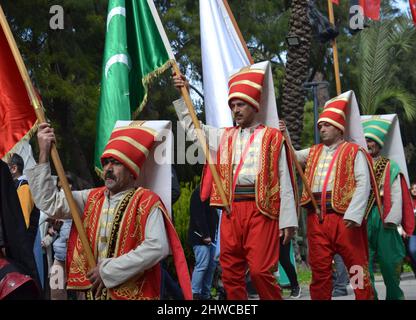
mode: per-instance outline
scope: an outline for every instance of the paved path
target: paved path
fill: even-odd
[[[404,293],[406,300],[416,300],[416,281],[415,277],[413,273],[402,273],[401,278],[400,286]],[[379,300],[385,300],[386,291],[384,283],[381,276],[376,276],[376,289],[378,293]],[[338,297],[332,299],[334,300],[354,300],[355,298],[352,288],[348,286],[348,296]],[[310,300],[309,289],[309,285],[302,285],[302,296],[299,300]],[[287,295],[287,291],[285,291],[284,294],[285,298]]]

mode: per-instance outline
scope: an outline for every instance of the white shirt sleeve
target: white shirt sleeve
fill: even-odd
[[[299,150],[297,152],[295,149],[295,154],[298,161],[303,167],[304,165],[305,167],[306,163],[310,150],[310,148],[305,149]]]
[[[174,101],[173,104],[179,120],[186,133],[187,139],[194,142],[198,141],[196,130],[192,120],[192,118],[186,105],[182,97],[179,99]],[[220,143],[221,136],[225,129],[220,129],[206,125],[200,122],[201,128],[206,138],[209,145],[209,148],[215,151],[217,150]]]
[[[351,201],[344,215],[344,220],[350,220],[355,222],[361,225],[363,219],[365,214],[365,210],[367,206],[368,199],[370,194],[371,188],[370,174],[365,156],[361,150],[357,154],[354,164],[354,174],[355,178],[356,188]]]
[[[402,220],[402,193],[400,181],[400,176],[398,175],[394,181],[391,187],[391,200],[392,206],[390,211],[385,219],[384,223],[392,223],[396,225],[400,224]]]
[[[305,148],[307,149],[298,150],[294,150],[297,160],[303,167],[306,165],[306,161],[308,157],[310,149],[311,148]],[[287,136],[287,137],[291,143],[291,139],[289,131],[286,128]]]
[[[289,227],[298,227],[298,223],[296,207],[292,185],[291,179],[287,162],[285,147],[283,146],[280,153],[279,162],[279,169],[280,191],[280,197],[281,201],[280,206],[279,225],[279,229],[283,229]]]
[[[149,269],[169,255],[169,244],[163,218],[161,210],[157,208],[150,213],[146,223],[145,239],[137,248],[125,254],[115,258],[109,258],[103,259],[100,265],[99,271],[104,284],[108,288],[113,288],[125,282],[131,278],[142,273],[148,269]]]
[[[36,207],[47,214],[47,215],[57,219],[71,219],[72,217],[68,203],[63,190],[59,191],[58,190],[51,176],[50,163],[40,163],[31,168],[26,170],[26,175],[27,175],[30,188]],[[90,190],[84,190],[80,191],[73,191],[72,194],[81,215],[82,215]]]

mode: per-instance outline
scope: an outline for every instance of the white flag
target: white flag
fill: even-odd
[[[200,16],[202,63],[203,69],[204,98],[206,117],[206,123],[214,127],[228,127],[233,125],[231,111],[228,105],[228,79],[232,71],[249,65],[250,63],[246,53],[226,9],[222,0],[200,0]]]

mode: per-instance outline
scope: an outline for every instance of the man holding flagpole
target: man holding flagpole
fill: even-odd
[[[293,236],[298,225],[293,186],[294,179],[289,154],[284,138],[278,129],[264,125],[274,97],[274,91],[269,62],[263,62],[240,69],[233,73],[229,80],[228,106],[224,106],[226,112],[231,108],[236,126],[227,128],[219,129],[203,125],[202,129],[207,137],[217,136],[218,141],[208,140],[210,148],[217,150],[217,165],[221,182],[224,187],[227,200],[231,206],[231,212],[222,211],[220,242],[221,242],[220,263],[223,271],[222,278],[228,299],[247,299],[245,272],[248,267],[254,285],[261,299],[281,299],[280,287],[272,274],[277,270],[279,255],[279,237],[284,236],[284,243],[288,243]],[[195,128],[182,99],[178,99],[174,104],[178,117],[196,142]],[[224,207],[225,205],[219,195],[217,185],[213,184],[209,203],[213,206]],[[174,84],[179,90],[188,84],[183,75],[174,75]]]
[[[160,278],[161,272],[159,262],[172,252],[179,279],[185,299],[191,299],[192,295],[186,261],[179,239],[173,226],[164,205],[158,195],[142,187],[137,188],[138,178],[155,141],[157,132],[141,123],[132,122],[130,125],[114,129],[101,157],[105,186],[89,190],[72,191],[74,198],[79,208],[84,210],[83,223],[89,242],[97,261],[97,267],[90,270],[78,234],[74,228],[71,232],[67,253],[68,289],[87,291],[87,299],[115,300],[160,299]],[[39,151],[39,164],[29,170],[27,174],[32,187],[32,192],[36,205],[47,214],[55,218],[71,218],[64,192],[58,192],[52,180],[49,162],[50,145],[55,142],[55,135],[49,124],[43,122],[39,127],[38,135]]]
[[[95,151],[95,164],[105,181],[105,187],[72,192],[78,208],[84,209],[83,223],[94,257],[87,255],[82,244],[84,237],[81,229],[71,231],[67,253],[68,289],[87,291],[87,298],[96,299],[160,299],[160,262],[171,250],[185,299],[191,299],[192,295],[189,276],[183,250],[165,207],[158,195],[138,185],[151,172],[142,171],[144,164],[155,159],[146,159],[155,141],[156,131],[140,122],[113,129],[117,120],[129,120],[141,111],[147,100],[147,87],[152,79],[172,65],[174,57],[152,0],[142,1],[109,0],[99,111],[97,117],[97,138]],[[63,218],[69,218],[68,201],[63,194],[56,191],[50,180],[49,153],[55,138],[52,127],[45,123],[39,125],[38,138],[40,152],[39,163],[27,174],[34,187],[33,194],[35,201],[47,214]],[[94,258],[98,265],[89,269]],[[152,170],[151,175],[156,179],[157,173]]]
[[[300,151],[296,151],[296,156],[299,162],[305,166],[305,176],[321,211],[323,221],[319,221],[317,213],[311,204],[312,198],[304,189],[301,200],[301,205],[307,209],[307,234],[309,253],[309,261],[312,271],[312,282],[310,286],[311,300],[330,300],[332,295],[332,262],[335,254],[339,253],[345,263],[350,275],[356,298],[360,300],[371,300],[373,295],[368,268],[368,250],[366,225],[364,219],[371,186],[375,186],[375,182],[371,175],[372,169],[366,151],[363,147],[365,143],[361,126],[356,124],[360,122],[358,106],[353,92],[349,91],[328,101],[317,122],[322,143]],[[281,121],[281,131],[286,130],[285,123]]]

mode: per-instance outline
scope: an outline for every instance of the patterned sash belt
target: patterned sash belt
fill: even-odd
[[[329,191],[327,191],[326,194],[326,213],[329,214],[336,213],[332,207],[331,202],[332,193]],[[321,201],[321,192],[313,192],[313,195],[319,208],[323,207],[322,206]],[[312,210],[314,210],[313,208]]]
[[[255,199],[255,188],[254,184],[250,185],[236,185],[234,196],[234,200],[232,200],[236,202],[243,201],[254,201]]]

